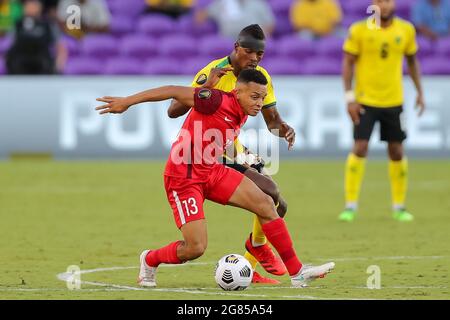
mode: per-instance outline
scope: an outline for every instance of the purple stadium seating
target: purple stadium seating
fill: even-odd
[[[347,14],[350,14],[362,17],[366,15],[366,11],[368,7],[371,3],[369,1],[355,0],[346,0],[340,2],[344,12]]]
[[[286,16],[289,12],[291,5],[293,1],[291,0],[270,0],[269,3],[270,6],[275,15],[284,15]]]
[[[0,55],[3,55],[10,47],[12,43],[12,37],[8,36],[2,36],[4,37],[0,37]]]
[[[140,17],[138,22],[137,29],[140,33],[143,33],[157,37],[162,37],[170,34],[174,34],[177,30],[176,22],[169,17],[163,15],[155,14],[151,14]]]
[[[0,56],[0,75],[6,74],[6,68],[4,59]]]
[[[176,26],[178,33],[186,34],[191,36],[202,37],[209,35],[213,35],[217,33],[217,27],[215,23],[211,20],[207,20],[205,23],[199,24],[196,23],[192,15],[185,15],[180,17]]]
[[[108,60],[105,66],[104,74],[117,75],[125,75],[142,74],[142,63],[139,59],[131,58],[120,57],[118,58],[113,58]]]
[[[338,59],[334,59],[319,57],[314,57],[316,58],[311,58],[305,61],[304,70],[306,74],[317,75],[327,75],[340,74],[341,70],[341,61]]]
[[[427,57],[433,55],[434,51],[434,47],[430,40],[424,37],[420,37],[420,35],[417,39],[418,47],[419,47],[418,56],[421,58]]]
[[[82,51],[83,55],[101,59],[115,56],[118,52],[118,43],[116,38],[110,35],[91,34],[84,37],[82,41]]]
[[[104,69],[104,65],[102,60],[98,59],[83,57],[76,57],[78,58],[73,58],[69,60],[65,68],[64,73],[67,75],[93,75],[102,73]]]
[[[289,57],[298,59],[310,56],[314,51],[314,43],[311,41],[305,40],[295,35],[285,37],[278,41],[277,46],[278,50],[278,54],[283,57]]]
[[[196,56],[182,61],[182,64],[180,72],[181,74],[190,75],[193,79],[196,74],[208,64],[212,61],[218,58],[214,57],[208,56]]]
[[[176,35],[174,36],[168,36],[161,39],[158,48],[159,53],[161,56],[177,58],[179,59],[188,57],[196,55],[198,51],[197,45],[195,39],[190,37],[186,35]]]
[[[301,63],[299,59],[290,58],[286,57],[281,59],[277,58],[268,59],[264,59],[261,64],[265,69],[267,69],[270,74],[275,74],[294,75],[303,73],[303,68]]]
[[[342,49],[344,40],[340,38],[332,37],[327,37],[319,40],[315,46],[316,54],[321,56],[325,56],[341,58],[342,56]]]
[[[69,52],[69,59],[65,74],[109,74],[113,75],[134,74],[184,74],[192,76],[212,60],[226,56],[232,51],[234,40],[219,36],[216,24],[212,20],[198,26],[194,20],[194,13],[181,16],[178,20],[159,14],[142,14],[146,7],[145,0],[106,0],[111,12],[111,34],[89,34],[81,40],[63,36]],[[267,0],[272,9],[276,19],[276,24],[273,38],[268,38],[263,63],[271,74],[339,74],[341,67],[342,45],[343,40],[333,37],[312,41],[304,40],[295,34],[290,23],[289,10],[294,0]],[[420,48],[418,55],[421,60],[425,74],[450,74],[450,38],[432,42],[420,36],[417,40]],[[351,24],[368,16],[366,9],[370,4],[370,0],[340,0],[344,15],[342,26],[347,29]],[[400,17],[408,18],[414,0],[397,0],[397,12]],[[5,72],[2,57],[11,44],[11,37],[0,37],[0,74]],[[194,9],[204,8],[214,0],[195,0]]]
[[[81,52],[81,48],[80,41],[68,36],[65,36],[63,39],[64,44],[65,44],[68,51],[69,57],[70,58],[78,56]]]
[[[143,67],[143,74],[165,74],[169,75],[180,74],[182,69],[182,66],[179,61],[175,59],[163,58],[153,58],[155,59],[150,59],[146,61]]]
[[[446,37],[448,38],[443,38],[438,40],[436,47],[436,52],[438,55],[447,56],[449,60],[448,63],[450,63],[450,37]]]
[[[135,35],[129,35],[122,38],[120,45],[120,55],[125,57],[132,57],[142,59],[147,59],[156,56],[158,51],[157,46],[157,41],[152,37],[144,35],[137,34]]]
[[[114,15],[119,15],[126,16],[134,18],[141,14],[145,9],[146,5],[144,0],[109,0],[108,2],[110,11]]]
[[[437,56],[432,56],[434,57],[424,58],[421,62],[421,66],[423,74],[434,75],[441,75],[450,74],[450,61],[449,57]]]
[[[135,30],[135,23],[133,18],[121,15],[116,15],[111,17],[111,21],[110,30],[113,35],[118,37],[131,33]]]
[[[199,50],[200,54],[220,58],[230,54],[234,46],[234,41],[230,39],[214,35],[216,36],[209,36],[205,37],[200,41]]]

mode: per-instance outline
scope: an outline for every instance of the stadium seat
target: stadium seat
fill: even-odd
[[[340,58],[342,57],[342,52],[343,44],[344,40],[340,38],[334,37],[326,37],[317,41],[317,45],[314,46],[316,50],[316,55],[333,57]]]
[[[442,38],[438,40],[436,47],[436,54],[443,56],[446,56],[449,60],[446,61],[448,61],[447,64],[450,64],[450,36],[446,38]]]
[[[138,24],[137,28],[140,33],[144,33],[156,37],[163,37],[170,34],[174,34],[176,31],[176,22],[170,18],[166,16],[157,14],[149,14],[151,15],[146,15],[139,18]]]
[[[296,58],[296,59],[308,57],[314,53],[314,43],[311,41],[302,39],[295,35],[284,37],[277,42],[278,56],[285,57]]]
[[[6,74],[6,68],[4,59],[0,56],[0,75],[2,75]]]
[[[12,37],[8,36],[2,36],[4,37],[0,37],[0,55],[2,55],[6,53],[6,52],[10,47],[12,43]]]
[[[421,58],[427,57],[433,55],[434,51],[434,47],[430,40],[424,37],[419,36],[417,39],[418,47],[419,47],[418,56]]]
[[[273,13],[277,16],[282,15],[287,16],[289,13],[290,8],[293,1],[291,0],[272,0],[268,1],[270,6],[272,9]]]
[[[163,58],[154,58],[146,61],[143,67],[143,74],[154,74],[171,75],[180,74],[182,70],[183,66],[179,62],[177,59]]]
[[[143,73],[141,60],[133,58],[119,57],[117,58],[112,58],[107,61],[104,70],[104,74],[117,75],[128,75],[139,74]]]
[[[74,57],[79,56],[81,52],[81,48],[80,41],[68,36],[64,36],[66,37],[63,37],[63,41],[68,51],[69,57],[70,58]]]
[[[160,55],[166,57],[171,57],[180,59],[189,57],[193,56],[197,54],[198,50],[197,44],[195,39],[187,35],[174,35],[172,36],[168,36],[161,39],[157,47]]]
[[[276,38],[280,38],[284,36],[292,34],[294,31],[288,16],[284,15],[277,15],[276,17],[276,21],[275,28],[273,36]]]
[[[303,66],[299,59],[297,59],[286,57],[281,58],[272,58],[264,59],[261,64],[265,68],[267,69],[270,74],[287,75],[294,75],[303,73]]]
[[[367,16],[366,11],[368,7],[371,3],[369,1],[353,0],[347,0],[343,1],[339,1],[345,14],[350,14],[352,15],[364,17],[366,14]]]
[[[197,24],[194,19],[192,15],[186,15],[181,17],[180,17],[177,23],[177,29],[179,34],[185,34],[198,37],[204,37],[204,36],[217,34],[217,29],[218,31],[216,24],[212,20],[208,20],[201,24]]]
[[[120,45],[120,56],[132,57],[142,59],[147,59],[155,56],[158,54],[157,45],[157,40],[152,37],[144,35],[137,34],[135,35],[128,35],[122,38]]]
[[[428,75],[441,75],[450,74],[450,65],[448,57],[444,57],[434,56],[433,57],[429,57],[422,60],[421,63],[422,73]]]
[[[135,25],[134,21],[135,21],[133,18],[121,15],[115,15],[117,16],[112,16],[111,21],[110,30],[113,35],[118,37],[131,33],[135,30]]]
[[[139,15],[145,10],[146,6],[145,0],[108,0],[108,6],[112,14],[115,16],[119,15],[128,17],[135,18]]]
[[[110,35],[90,34],[83,38],[82,43],[82,51],[83,55],[101,59],[115,56],[118,52],[118,43],[116,38]]]
[[[104,65],[103,60],[86,57],[76,57],[76,58],[69,59],[64,71],[64,74],[69,75],[90,75],[101,74],[104,69]]]
[[[180,72],[180,74],[190,75],[193,79],[196,74],[203,68],[212,61],[216,59],[216,57],[206,56],[195,56],[182,61],[182,66]]]
[[[203,55],[211,56],[219,58],[226,56],[231,53],[231,52],[234,47],[234,41],[228,38],[226,38],[219,36],[215,35],[213,36],[207,36],[200,40],[199,53]]]
[[[335,59],[319,57],[315,57],[309,59],[305,61],[304,70],[305,74],[316,75],[337,75],[341,73],[341,62],[339,59]]]

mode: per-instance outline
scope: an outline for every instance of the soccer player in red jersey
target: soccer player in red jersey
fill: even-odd
[[[156,287],[156,269],[161,263],[179,264],[202,256],[207,246],[207,234],[203,203],[206,199],[225,205],[230,205],[245,209],[257,215],[266,236],[280,256],[288,271],[293,287],[305,287],[310,281],[324,276],[334,268],[333,262],[318,266],[303,266],[296,255],[290,235],[283,219],[278,216],[273,199],[262,191],[248,178],[241,173],[224,165],[218,159],[228,147],[233,147],[233,143],[248,116],[256,116],[261,110],[267,91],[267,79],[259,70],[250,69],[240,72],[234,91],[228,93],[214,89],[173,86],[166,86],[145,91],[125,98],[105,97],[96,100],[107,103],[96,108],[101,114],[125,112],[131,106],[140,103],[175,99],[192,109],[185,121],[179,134],[171,149],[164,173],[164,180],[167,196],[173,212],[177,226],[182,233],[184,240],[175,242],[156,250],[144,250],[140,257],[140,270],[138,280],[139,285],[147,287]],[[209,81],[216,82],[221,77],[216,75]]]

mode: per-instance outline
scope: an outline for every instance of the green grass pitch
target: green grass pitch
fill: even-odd
[[[250,232],[252,215],[239,209],[207,203],[205,209],[208,223],[209,245],[205,255],[192,263],[181,266],[159,268],[157,289],[139,289],[136,285],[138,258],[142,249],[159,247],[180,238],[165,196],[162,175],[164,164],[160,162],[71,162],[21,161],[0,163],[0,299],[448,299],[450,295],[450,161],[410,161],[410,185],[407,208],[417,217],[413,223],[400,223],[391,218],[387,162],[369,160],[362,192],[359,215],[353,223],[346,224],[336,221],[343,204],[343,160],[323,161],[283,162],[275,178],[289,204],[287,220],[299,257],[306,263],[319,263],[329,260],[336,261],[336,270],[325,278],[314,282],[309,289],[291,289],[288,276],[280,277],[283,285],[276,287],[254,285],[242,292],[224,292],[216,286],[213,277],[214,264],[222,256],[229,253],[243,253],[244,240]],[[57,274],[64,273],[69,265],[77,265],[83,270],[81,290],[68,290],[65,282],[57,279]],[[368,289],[366,285],[368,277],[367,267],[377,265],[381,272],[381,289]]]

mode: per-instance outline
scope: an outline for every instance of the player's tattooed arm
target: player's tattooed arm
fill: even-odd
[[[276,107],[268,108],[261,110],[268,129],[275,135],[284,138],[288,143],[288,149],[291,151],[295,142],[296,134],[293,128],[288,125],[285,121],[284,122],[278,112]]]
[[[165,86],[148,90],[126,97],[113,97],[107,96],[95,99],[98,101],[106,103],[105,104],[94,108],[100,112],[100,114],[112,113],[119,114],[124,112],[134,105],[145,102],[153,102],[162,101],[170,99],[176,99],[184,105],[191,107],[194,105],[194,94],[195,88],[179,86]]]
[[[233,70],[233,68],[229,67],[227,68],[215,68],[211,69],[210,73],[205,83],[200,87],[211,89],[215,87],[220,80],[220,78],[228,72]],[[172,100],[172,101],[167,111],[169,118],[177,118],[184,115],[189,111],[191,107],[184,104],[177,100]]]

